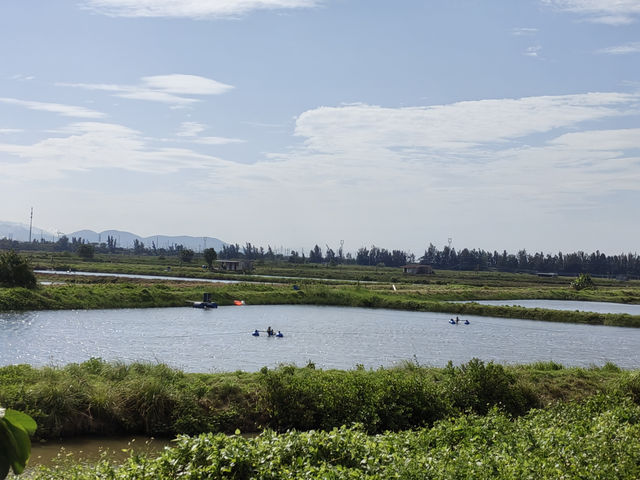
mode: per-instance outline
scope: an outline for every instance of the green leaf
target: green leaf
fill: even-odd
[[[15,474],[19,474],[23,471],[30,456],[31,450],[31,444],[29,436],[26,430],[19,426],[15,426],[9,422],[6,422],[15,440],[16,446],[17,444],[16,454],[11,464],[13,470]]]
[[[10,409],[7,409],[5,413],[5,420],[9,422],[15,426],[20,427],[29,435],[33,435],[37,429],[37,425],[35,421],[28,415],[18,411]]]

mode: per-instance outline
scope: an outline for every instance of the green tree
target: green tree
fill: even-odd
[[[203,251],[204,258],[210,270],[213,266],[213,262],[217,260],[217,254],[214,248],[208,248]]]
[[[190,263],[195,255],[193,250],[189,249],[182,249],[180,252],[180,257],[182,262]]]
[[[321,251],[320,247],[316,244],[314,248],[310,251],[309,256],[309,262],[312,263],[322,263],[323,261],[322,251]]]
[[[83,259],[88,260],[94,258],[95,248],[93,245],[89,244],[82,244],[77,247],[77,254]]]
[[[14,287],[35,288],[37,284],[35,276],[32,269],[27,260],[20,256],[15,251],[11,251],[0,253],[0,284],[9,287]]]
[[[571,282],[571,287],[576,290],[591,289],[595,289],[596,287],[594,282],[589,274],[583,274],[585,273],[579,275],[577,279]]]
[[[30,436],[34,434],[37,426],[34,420],[29,416],[23,413],[9,409],[0,408],[0,479],[6,479],[10,469],[17,475],[23,472],[31,452]]]

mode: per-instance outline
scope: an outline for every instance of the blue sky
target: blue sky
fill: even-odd
[[[454,247],[515,250],[636,252],[640,231],[640,2],[636,0],[169,0],[7,0],[0,5],[0,220],[28,223],[30,206],[34,208],[34,225],[52,231],[121,229],[144,236],[156,234],[214,236],[225,241],[308,250],[316,244],[353,251],[364,245],[405,249],[420,255],[431,241],[441,248],[451,236]]]

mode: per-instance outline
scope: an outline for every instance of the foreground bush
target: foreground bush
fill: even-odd
[[[107,363],[97,358],[80,364],[71,364],[62,368],[46,367],[38,369],[25,365],[0,367],[0,403],[27,413],[38,422],[38,437],[65,437],[90,434],[143,434],[159,436],[173,436],[183,433],[250,431],[256,432],[268,427],[278,431],[320,429],[329,430],[335,427],[359,423],[369,434],[431,426],[435,421],[468,411],[484,414],[494,405],[513,415],[520,415],[539,404],[536,394],[500,365],[474,360],[460,367],[424,368],[410,363],[398,368],[371,370],[360,368],[348,371],[315,369],[312,365],[302,368],[283,366],[274,370],[264,369],[258,373],[187,374],[161,365]]]
[[[329,431],[289,432],[279,435],[269,430],[255,438],[206,434],[193,438],[181,436],[174,447],[166,450],[157,459],[133,454],[120,468],[105,459],[94,466],[76,465],[37,471],[33,478],[40,480],[84,479],[167,479],[171,478],[212,479],[462,479],[472,478],[485,479],[633,479],[640,478],[640,407],[624,397],[598,396],[586,402],[562,404],[547,410],[533,410],[525,416],[514,419],[496,409],[491,409],[485,417],[472,414],[438,422],[432,428],[371,436],[359,427],[343,427]]]

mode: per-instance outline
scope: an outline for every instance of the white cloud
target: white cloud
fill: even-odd
[[[539,30],[537,28],[533,28],[523,27],[521,28],[513,28],[511,32],[513,36],[527,36],[536,34]]]
[[[200,133],[206,130],[206,126],[197,122],[183,122],[180,127],[180,129],[176,135],[180,137],[185,137],[189,138],[196,143],[206,145],[222,145],[238,143],[244,143],[244,140],[233,138],[213,136],[209,136],[203,137],[199,136]]]
[[[77,106],[33,101],[28,101],[11,98],[0,98],[0,103],[18,106],[33,110],[55,113],[63,116],[83,118],[96,119],[105,117],[104,113]]]
[[[7,134],[20,133],[24,131],[22,129],[8,128],[0,128],[0,134]]]
[[[23,81],[30,81],[35,79],[36,77],[33,75],[17,74],[10,76],[10,79],[14,80]]]
[[[545,4],[563,10],[579,14],[585,16],[587,20],[594,22],[615,25],[622,25],[634,23],[640,14],[640,2],[637,0],[540,0]]]
[[[524,55],[534,57],[539,57],[539,54],[542,49],[542,47],[538,45],[534,46],[532,46],[528,47],[524,54]]]
[[[221,145],[239,143],[244,143],[245,141],[241,139],[234,138],[220,137],[215,137],[209,136],[211,137],[198,137],[195,141],[197,143],[209,145]]]
[[[588,93],[575,95],[528,97],[517,99],[498,99],[460,102],[452,104],[427,107],[390,108],[366,105],[351,105],[339,107],[322,107],[305,112],[298,117],[295,134],[306,138],[307,148],[323,152],[340,152],[358,148],[419,148],[432,150],[463,151],[485,144],[504,142],[536,133],[548,132],[557,128],[573,126],[581,122],[625,115],[639,110],[640,94],[608,93]]]
[[[196,136],[207,128],[205,126],[197,122],[183,122],[180,127],[180,129],[177,135],[183,137],[192,137]]]
[[[200,101],[189,96],[216,95],[226,93],[235,87],[202,76],[181,74],[171,74],[169,75],[148,76],[142,78],[140,83],[136,85],[69,83],[61,83],[57,85],[84,89],[113,92],[115,96],[123,98],[159,102],[179,106],[184,106]]]
[[[600,53],[614,55],[622,55],[627,54],[640,53],[640,42],[634,42],[606,48],[598,50],[597,53]]]
[[[87,171],[106,168],[111,168],[155,174],[172,173],[185,169],[199,169],[226,163],[216,158],[189,150],[174,148],[155,148],[137,131],[121,125],[95,122],[74,123],[57,131],[60,137],[47,138],[31,145],[4,144],[0,142],[0,152],[9,155],[2,168],[6,180],[26,178],[57,178],[70,171]],[[21,158],[21,162],[10,161],[10,157]]]
[[[313,7],[319,5],[319,0],[182,0],[178,1],[174,0],[85,0],[83,3],[85,7],[98,13],[111,16],[130,17],[169,17],[203,19],[235,16],[245,14],[255,10],[305,8]]]
[[[143,85],[152,90],[162,91],[173,94],[196,95],[216,95],[228,92],[233,87],[214,80],[199,76],[182,74],[172,74],[168,75],[160,75],[143,77]]]

